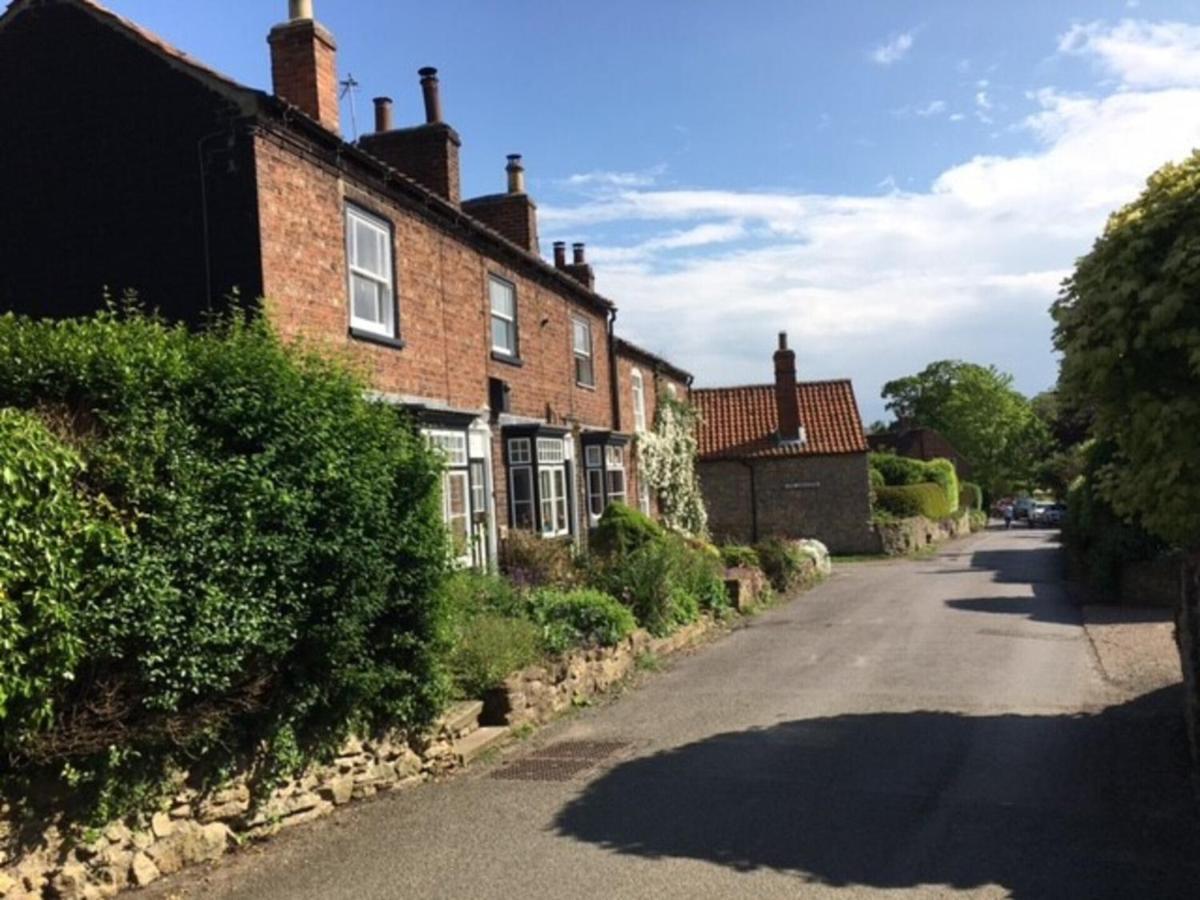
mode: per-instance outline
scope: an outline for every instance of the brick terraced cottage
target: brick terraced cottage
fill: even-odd
[[[689,401],[693,376],[666,360],[617,336],[615,343],[617,380],[618,416],[615,426],[618,430],[632,431],[635,436],[654,428],[660,397],[667,396],[684,401]],[[628,502],[650,516],[658,513],[658,499],[638,471],[637,452],[631,454],[630,493]]]
[[[522,528],[549,537],[582,541],[600,509],[630,493],[630,433],[620,428],[614,303],[597,293],[583,244],[555,245],[552,263],[539,254],[536,206],[527,193],[521,156],[507,158],[502,192],[464,200],[460,183],[461,135],[443,119],[439,77],[432,67],[419,70],[426,121],[397,128],[390,98],[375,100],[375,131],[351,144],[340,133],[336,38],[313,18],[312,0],[290,0],[289,19],[269,31],[273,93],[255,90],[224,77],[91,0],[14,0],[0,19],[0,168],[5,177],[0,233],[0,309],[40,316],[82,315],[100,307],[104,290],[131,291],[172,320],[196,323],[235,293],[255,300],[284,337],[350,357],[364,368],[377,397],[413,412],[447,457],[443,510],[465,564],[491,565],[506,528]],[[649,398],[659,369],[643,368],[643,397]],[[663,377],[690,380],[664,363]]]
[[[865,553],[877,550],[870,527],[868,450],[852,385],[848,380],[796,382],[795,352],[787,348],[787,336],[781,332],[775,358],[775,384],[693,390],[691,396],[701,415],[698,470],[712,532],[717,538],[739,542],[754,542],[769,537],[818,538],[835,553]]]

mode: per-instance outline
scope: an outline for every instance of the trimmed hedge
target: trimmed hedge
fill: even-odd
[[[887,486],[876,490],[876,505],[878,509],[901,518],[921,516],[934,520],[940,520],[954,515],[957,511],[957,507],[950,504],[945,492],[941,486],[931,483],[909,485]]]
[[[961,507],[970,511],[978,511],[983,509],[983,494],[982,489],[978,484],[963,481],[960,485],[960,501]]]
[[[876,495],[876,509],[902,517],[910,515],[925,515],[931,518],[944,518],[957,512],[960,504],[960,486],[953,464],[944,458],[925,461],[884,453],[872,453],[869,457],[871,483]],[[905,500],[889,489],[900,487],[916,487],[926,484],[936,485],[942,492],[945,504],[934,504],[928,500]],[[927,509],[948,509],[938,515],[931,515],[927,512],[898,512],[901,508],[911,510],[916,508]],[[881,477],[884,485],[878,485]]]
[[[70,771],[76,797],[95,787],[106,803],[141,777],[152,780],[171,762],[186,759],[192,771],[265,746],[273,771],[291,770],[361,726],[423,726],[435,717],[447,693],[440,663],[442,609],[439,590],[450,551],[439,513],[441,461],[397,410],[365,400],[364,384],[338,364],[283,346],[263,323],[235,315],[196,334],[137,312],[111,310],[89,318],[55,322],[0,316],[0,406],[25,411],[6,414],[0,516],[5,532],[0,632],[5,702],[0,710],[0,773]]]

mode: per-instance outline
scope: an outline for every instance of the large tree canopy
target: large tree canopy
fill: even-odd
[[[1063,354],[1060,388],[1069,401],[1092,412],[1094,436],[1116,448],[1114,458],[1099,473],[1097,488],[1120,514],[1136,519],[1165,540],[1188,546],[1200,544],[1200,181],[1199,152],[1182,163],[1167,165],[1152,176],[1139,199],[1113,214],[1090,253],[1081,259],[1052,311],[1057,324],[1056,345]]]
[[[1012,387],[1012,377],[993,368],[961,361],[945,360],[932,363],[919,373],[889,382],[884,386],[882,395],[898,421],[911,426],[929,427],[940,431],[972,465],[976,479],[992,494],[1004,493],[1029,482],[1047,444],[1047,428],[1034,412],[1029,400]]]

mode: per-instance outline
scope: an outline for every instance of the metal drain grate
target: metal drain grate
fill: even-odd
[[[627,746],[624,742],[612,741],[576,740],[562,742],[546,747],[495,771],[491,777],[506,780],[557,782],[566,782],[599,764]]]
[[[1073,642],[1082,639],[1079,635],[1043,633],[1013,629],[989,628],[977,630],[978,634],[989,636],[1007,637],[1056,642]]]

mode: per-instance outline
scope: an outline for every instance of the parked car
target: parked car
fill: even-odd
[[[1014,504],[1014,518],[1017,520],[1029,520],[1031,511],[1038,505],[1034,497],[1025,496],[1017,499]]]
[[[1057,527],[1061,526],[1065,513],[1065,505],[1057,503],[1039,503],[1034,505],[1028,514],[1029,527]]]

